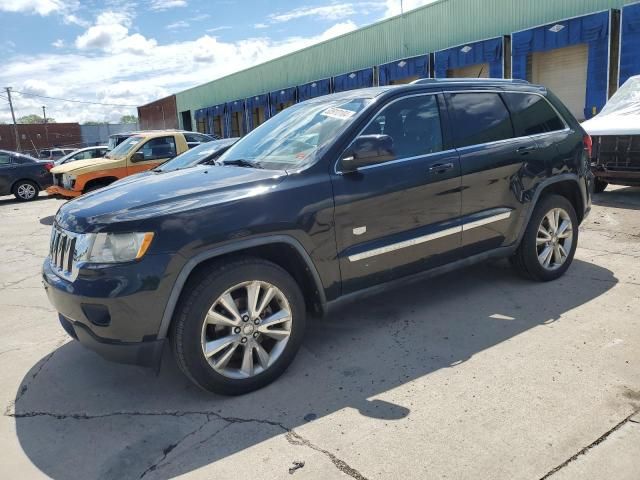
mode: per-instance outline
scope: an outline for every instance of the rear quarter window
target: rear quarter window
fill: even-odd
[[[479,93],[453,93],[448,95],[448,101],[453,119],[453,129],[456,146],[463,147],[493,142],[513,138],[513,129],[509,113],[499,94],[493,93],[477,92]]]
[[[565,124],[548,102],[542,96],[538,95],[522,93],[502,93],[503,97],[511,113],[516,136],[523,136],[532,135],[562,130],[565,128]]]

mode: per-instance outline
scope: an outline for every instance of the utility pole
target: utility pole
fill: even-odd
[[[42,106],[43,115],[45,132],[46,141],[46,145],[47,147],[51,146],[49,144],[48,130],[47,123],[46,110],[46,106]]]
[[[20,141],[17,126],[15,115],[12,102],[11,93],[11,87],[5,87],[10,107],[13,122],[15,138],[16,142],[16,149],[19,153],[21,150]]]

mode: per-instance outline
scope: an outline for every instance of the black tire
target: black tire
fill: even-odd
[[[596,193],[600,193],[604,192],[608,185],[608,182],[597,178],[594,181],[594,192]]]
[[[40,189],[38,185],[34,182],[29,180],[19,180],[13,187],[12,192],[17,200],[22,202],[31,201],[37,198],[39,194]]]
[[[578,222],[574,207],[568,199],[559,195],[551,194],[541,198],[535,207],[528,224],[521,242],[516,252],[511,259],[512,264],[518,272],[528,278],[539,281],[552,281],[562,276],[567,270],[572,262],[578,242]],[[543,267],[538,259],[536,241],[540,224],[548,212],[556,208],[561,208],[570,216],[573,237],[567,257],[563,264],[552,270]]]
[[[185,294],[180,301],[173,318],[170,335],[173,350],[178,366],[190,380],[204,390],[225,395],[238,395],[254,391],[267,385],[283,374],[294,358],[302,343],[306,324],[305,302],[301,291],[295,280],[284,269],[273,263],[257,258],[245,257],[214,264],[211,269],[201,273],[190,279],[184,289]],[[202,348],[201,338],[204,319],[212,304],[226,291],[235,285],[252,280],[267,282],[276,287],[284,294],[291,310],[291,334],[280,356],[266,370],[251,377],[240,379],[230,378],[214,370],[205,357]]]

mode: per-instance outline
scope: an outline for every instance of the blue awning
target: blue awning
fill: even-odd
[[[238,112],[242,112],[241,121],[241,125],[242,131],[246,133],[247,129],[246,128],[245,101],[244,98],[226,103],[225,128],[224,136],[227,138],[231,137],[232,132],[231,123],[231,118],[232,114]]]
[[[626,6],[622,9],[621,25],[621,40],[620,63],[620,81],[619,85],[621,85],[632,76],[640,74],[640,3]]]
[[[221,127],[223,130],[221,133],[224,134],[224,123],[225,104],[221,104],[212,106],[205,109],[207,118],[207,133],[214,134],[214,121],[217,116],[221,117]]]
[[[527,58],[530,53],[548,51],[573,45],[584,43],[588,44],[589,48],[587,74],[587,81],[586,102],[584,112],[587,119],[592,117],[594,106],[598,113],[606,103],[608,90],[609,38],[609,11],[603,12],[551,23],[547,25],[512,34],[512,77],[519,79],[526,79],[527,65]]]
[[[379,85],[389,85],[391,82],[413,77],[424,78],[429,78],[429,55],[423,55],[392,62],[379,66]]]
[[[270,93],[269,96],[270,97],[271,113],[273,116],[277,112],[276,108],[278,104],[284,104],[290,102],[296,103],[297,97],[297,87],[289,87],[289,88],[278,90]]]
[[[253,110],[260,108],[264,110],[264,116],[265,120],[270,118],[269,98],[269,94],[263,94],[250,97],[245,100],[246,109],[248,113],[247,118],[247,127],[248,131],[252,130],[257,126],[253,124]]]
[[[338,92],[355,89],[369,87],[373,86],[373,68],[368,68],[336,76],[333,78],[334,92]]]
[[[330,80],[329,78],[307,83],[297,87],[298,91],[298,101],[303,101],[320,96],[330,94]]]
[[[447,70],[468,66],[489,63],[489,76],[492,78],[503,78],[504,74],[503,69],[503,38],[499,37],[486,40],[474,42],[448,49],[436,52],[434,68],[436,78],[447,78]]]

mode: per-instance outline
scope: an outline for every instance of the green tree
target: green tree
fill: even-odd
[[[87,121],[83,122],[83,125],[105,125],[109,123],[105,121],[96,121],[90,120],[92,121]]]
[[[40,116],[35,114],[31,114],[29,115],[23,116],[19,118],[18,117],[17,123],[22,124],[40,124],[44,123],[44,119]],[[55,123],[55,119],[47,117],[47,123]]]
[[[136,123],[138,122],[138,118],[134,115],[125,115],[121,117],[120,122],[121,123],[131,124]]]

